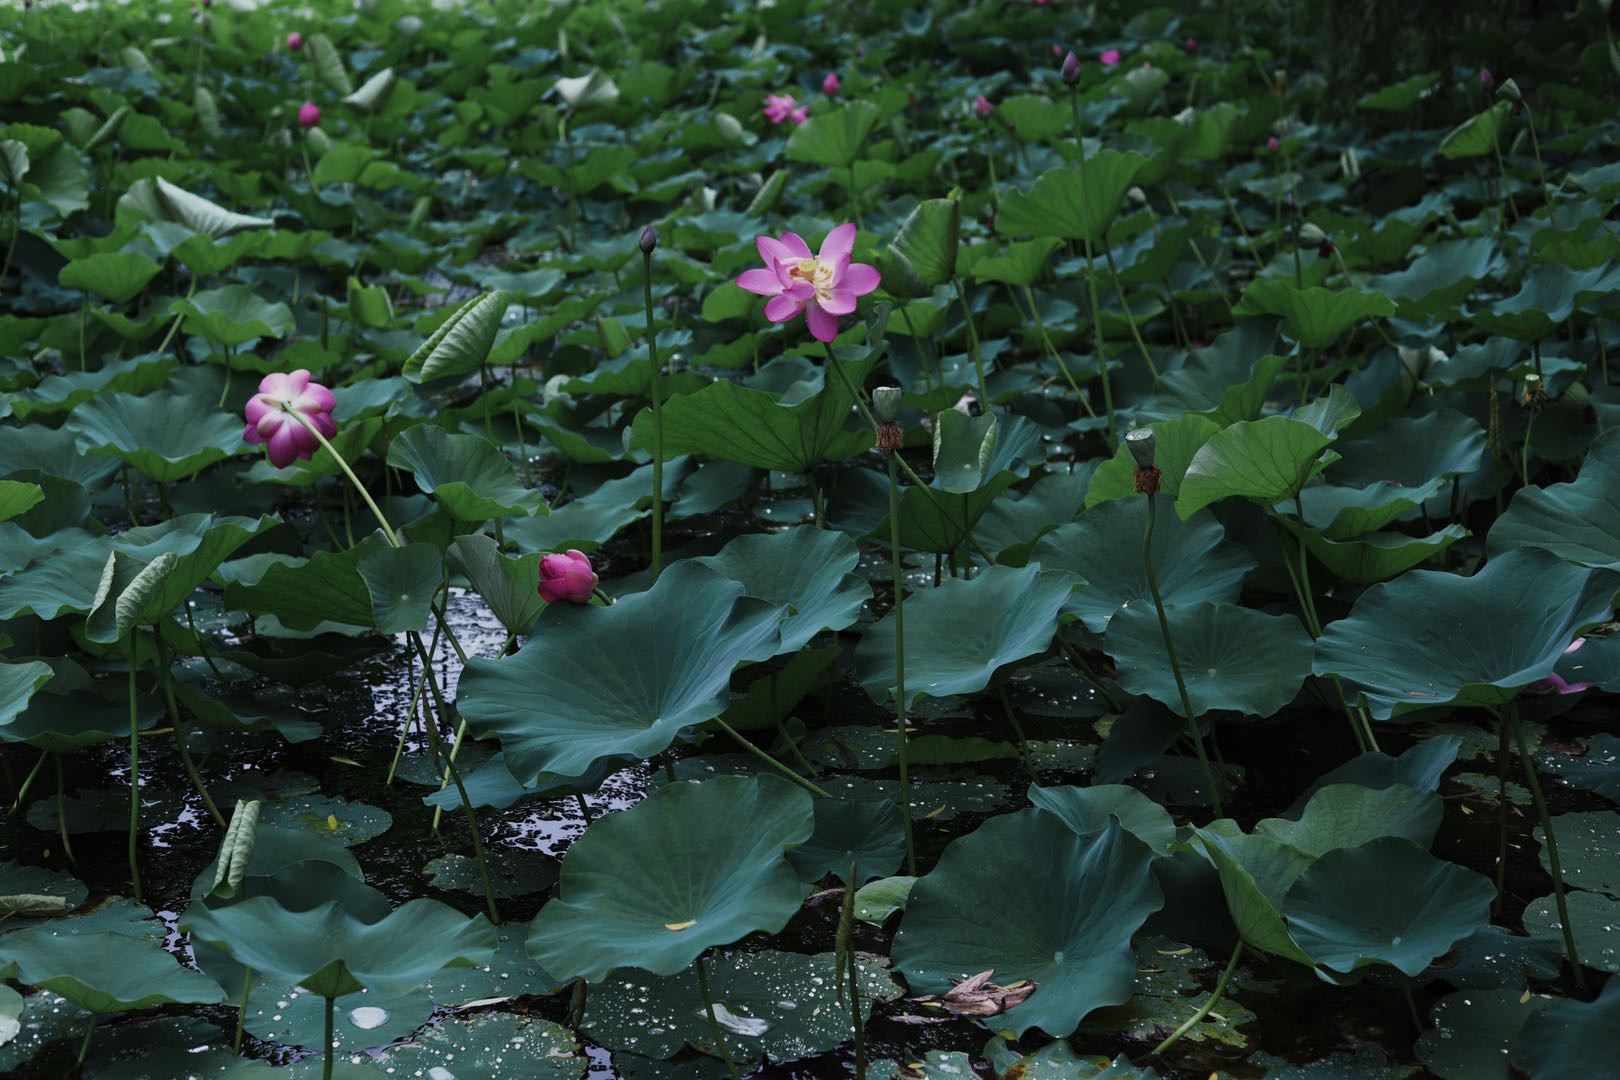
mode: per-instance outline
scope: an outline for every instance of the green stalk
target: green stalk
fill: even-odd
[[[652,548],[651,569],[654,583],[661,574],[663,509],[662,493],[663,461],[663,432],[661,412],[661,365],[658,357],[651,286],[652,252],[644,249],[644,295],[647,324],[647,334],[651,364],[651,388],[654,428],[652,515]]]
[[[740,1080],[740,1075],[731,1053],[716,1015],[707,977],[704,959],[701,953],[695,963],[701,997],[712,1034],[732,1080]]]
[[[137,859],[139,818],[140,814],[137,694],[136,671],[137,653],[136,630],[132,627],[129,637],[129,675],[128,679],[130,732],[130,823],[127,850],[134,899],[138,902],[143,899]]]
[[[458,723],[448,757],[451,764],[456,762],[468,731],[467,721],[463,717]],[[496,654],[497,659],[505,656],[516,635],[509,633]],[[435,807],[431,830],[436,833],[442,817],[442,807]],[[451,780],[448,766],[442,775],[440,791],[449,786]]]
[[[1510,754],[1509,735],[1505,710],[1498,710],[1498,747],[1497,758],[1499,789],[1497,802],[1498,808],[1499,837],[1496,882],[1496,911],[1500,914],[1505,895],[1505,881],[1508,839],[1508,799],[1507,795],[1508,759]]]
[[[1517,705],[1515,700],[1507,705],[1507,723],[1514,737],[1539,819],[1544,833],[1554,891],[1554,895],[1565,945],[1566,955],[1571,965],[1575,984],[1578,990],[1585,990],[1585,981],[1566,902],[1565,890],[1557,841],[1530,749],[1519,722]]]
[[[952,282],[963,311],[971,355],[975,366],[980,397],[984,412],[989,413],[993,407],[987,386],[984,368],[972,312],[959,278],[953,276]]]
[[[208,812],[223,829],[228,824],[206,789],[199,772],[186,746],[181,718],[174,693],[170,669],[171,658],[158,625],[154,624],[153,628],[158,654],[159,677],[177,746],[184,770],[198,792]]]
[[[35,764],[18,790],[12,806],[12,812],[15,813],[20,807],[35,778],[42,768],[46,759],[51,753],[47,750],[42,750]]]
[[[1076,396],[1077,400],[1089,416],[1095,417],[1095,413],[1077,383],[1063,358],[1052,341],[1036,304],[1031,287],[1023,286],[1025,298],[1029,306],[1044,344],[1057,363],[1063,376]]]
[[[82,1066],[90,1044],[92,1036],[99,1018],[99,1014],[92,1012],[91,1016],[77,1055],[77,1063]]]
[[[250,1001],[251,982],[253,970],[250,966],[245,968],[242,989],[239,1001],[237,1020],[233,1038],[233,1052],[240,1053],[241,1045],[245,1023],[245,1013]]]
[[[1220,1000],[1234,972],[1244,944],[1240,937],[1226,966],[1211,993],[1198,1010],[1149,1053],[1149,1057],[1158,1056],[1196,1027],[1214,1008]]]
[[[1036,777],[1036,772],[1023,728],[1016,714],[1004,684],[997,686],[999,698],[1017,740],[1023,766],[1032,779]]]
[[[896,460],[898,453],[891,451],[888,455],[889,501],[891,563],[894,592],[896,690],[897,752],[901,793],[901,808],[905,844],[907,873],[916,877],[916,863],[914,847],[908,755],[907,698],[905,686],[904,601],[903,570],[900,551],[899,500]]]
[[[714,722],[746,751],[794,782],[814,796],[825,798],[831,797],[825,790],[795,772],[764,750],[749,740],[719,717],[715,717]]]
[[[324,1058],[322,1080],[331,1080],[333,1072],[334,1058],[334,1013],[335,997],[327,996],[324,1000],[324,1021],[325,1025]]]
[[[1156,519],[1156,494],[1148,493],[1147,498],[1147,515],[1143,538],[1143,559],[1151,594],[1153,599],[1172,672],[1183,707],[1188,729],[1205,782],[1210,791],[1216,818],[1225,817],[1219,788],[1217,787],[1198,726],[1196,714],[1192,708],[1160,592],[1152,559],[1151,545]]]
[[[60,754],[53,755],[57,784],[57,793],[56,798],[59,835],[70,864],[76,865],[76,859],[72,849],[66,824],[64,780]]]
[[[1101,379],[1107,424],[1105,443],[1110,454],[1117,448],[1113,399],[1102,335],[1099,304],[1093,264],[1093,252],[1089,230],[1083,239],[1089,302],[1089,311],[1099,375]],[[1085,151],[1077,87],[1071,87],[1071,103],[1074,120],[1074,133],[1080,151],[1079,162],[1082,193],[1085,188]],[[1081,213],[1085,215],[1085,207],[1082,201]]]
[[[1141,336],[1136,322],[1123,292],[1116,264],[1112,257],[1110,246],[1104,237],[1103,252],[1109,270],[1111,282],[1127,322],[1132,337],[1144,361],[1153,377],[1155,390],[1160,374],[1155,363]]]

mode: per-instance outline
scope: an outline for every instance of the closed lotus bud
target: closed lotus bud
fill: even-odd
[[[1299,229],[1299,245],[1305,248],[1320,248],[1329,242],[1327,234],[1318,226],[1313,223],[1306,223]]]
[[[305,102],[300,108],[298,114],[298,122],[306,129],[316,127],[321,123],[321,111],[318,105],[312,102]]]
[[[873,390],[872,397],[874,417],[880,422],[888,422],[897,420],[903,392],[898,387],[884,386]]]
[[[644,254],[649,255],[658,247],[658,237],[654,228],[649,225],[643,229],[638,242],[639,248]]]
[[[1525,376],[1521,391],[1521,404],[1527,408],[1535,408],[1546,401],[1546,392],[1543,377],[1538,374],[1532,373]]]
[[[1279,151],[1281,144],[1279,139],[1274,135],[1269,137],[1266,144],[1268,152],[1275,153]]]
[[[993,109],[991,102],[981,94],[976,96],[973,103],[975,114],[981,118],[986,118],[990,116]]]
[[[544,555],[540,560],[538,594],[548,603],[566,601],[578,604],[588,604],[599,580],[588,557],[578,550],[570,549],[564,553]]]
[[[294,52],[300,51],[302,46],[302,38],[301,33],[295,31],[288,34],[286,40],[286,45],[288,50]]]
[[[1062,61],[1061,73],[1064,83],[1072,87],[1078,82],[1081,71],[1081,64],[1075,53],[1070,50]]]
[[[1139,468],[1151,468],[1155,465],[1156,435],[1150,428],[1140,428],[1130,431],[1125,437],[1125,444]]]
[[[1510,78],[1502,83],[1497,90],[1497,95],[1507,100],[1517,103],[1522,101],[1522,95],[1514,79]]]

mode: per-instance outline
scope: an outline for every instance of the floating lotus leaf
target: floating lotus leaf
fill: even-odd
[[[985,688],[1000,667],[1044,652],[1051,644],[1058,614],[1080,580],[1066,571],[1042,571],[1038,564],[1019,569],[991,566],[972,579],[953,579],[908,597],[905,604],[907,624],[905,665],[908,706],[919,698],[976,692]],[[878,701],[893,697],[895,686],[893,614],[868,628],[855,650],[855,662],[864,688]]]
[[[1382,836],[1399,836],[1428,849],[1439,828],[1444,809],[1440,796],[1398,783],[1379,788],[1339,782],[1318,788],[1310,797],[1298,819],[1268,818],[1255,824],[1254,834],[1269,837],[1314,857],[1341,847],[1355,847]]]
[[[1143,497],[1105,502],[1086,511],[1079,520],[1049,533],[1038,543],[1029,557],[1046,569],[1072,570],[1088,583],[1073,595],[1068,606],[1093,632],[1102,633],[1119,609],[1153,604],[1141,551],[1147,504]],[[1203,512],[1184,521],[1172,514],[1157,515],[1152,551],[1159,589],[1167,606],[1236,601],[1244,576],[1254,567],[1254,560],[1242,547],[1226,542],[1224,529],[1212,515]]]
[[[1518,987],[1488,991],[1462,990],[1442,997],[1430,1010],[1432,1026],[1420,1036],[1414,1052],[1429,1070],[1444,1080],[1510,1080],[1509,1051],[1527,1022],[1546,1007],[1546,999],[1528,995]]]
[[[660,789],[630,809],[597,820],[571,848],[563,862],[557,897],[544,907],[530,928],[529,953],[552,973],[599,983],[616,969],[635,967],[663,976],[679,973],[711,946],[729,944],[752,932],[776,933],[799,908],[805,890],[783,853],[812,836],[813,808],[807,793],[773,777],[717,777],[699,784],[676,783]]]
[[[531,514],[544,503],[540,494],[525,487],[519,480],[512,465],[505,455],[481,436],[452,434],[430,424],[421,424],[402,433],[393,440],[388,451],[388,464],[410,471],[423,491],[432,494],[448,513],[464,521],[479,522],[505,516]]]
[[[1496,892],[1488,877],[1432,856],[1409,840],[1394,836],[1378,838],[1358,847],[1334,849],[1316,860],[1290,887],[1282,905],[1291,936],[1317,964],[1344,974],[1370,964],[1389,964],[1410,977],[1419,974],[1454,944],[1487,923]]]
[[[1591,446],[1575,482],[1520,488],[1506,512],[1494,523],[1487,538],[1488,551],[1493,558],[1518,548],[1539,547],[1580,565],[1620,570],[1620,430],[1602,434]]]
[[[1037,984],[1036,992],[997,1021],[1020,1036],[1036,1026],[1056,1037],[1066,1036],[1093,1010],[1130,999],[1137,965],[1129,941],[1142,922],[1164,902],[1151,870],[1152,850],[1114,822],[1090,837],[1081,837],[1058,817],[1036,809],[992,818],[946,848],[935,869],[914,884],[892,951],[893,960],[915,993],[942,994],[967,976],[992,968],[1001,986],[1029,978]]]
[[[453,1075],[492,1076],[513,1073],[529,1080],[578,1080],[589,1070],[590,1060],[570,1030],[550,1020],[487,1011],[446,1020],[442,1025],[430,1026],[403,1043],[372,1056],[371,1060],[384,1071],[400,1076],[432,1076],[436,1071]]]
[[[870,587],[853,572],[861,557],[856,544],[842,533],[803,526],[780,533],[750,534],[731,541],[716,555],[694,560],[743,585],[746,594],[790,610],[781,625],[781,652],[797,652],[823,629],[840,630],[854,624],[871,593]]]
[[[1558,842],[1563,880],[1568,886],[1607,894],[1620,899],[1620,828],[1620,813],[1612,811],[1588,811],[1554,816],[1550,821]],[[1543,828],[1537,825],[1533,833],[1542,846],[1540,856],[1543,867],[1551,875],[1551,867]]]
[[[728,703],[731,671],[741,662],[769,657],[778,647],[782,608],[745,595],[743,586],[689,560],[668,569],[650,591],[625,596],[611,607],[553,604],[518,654],[501,660],[471,659],[460,680],[458,709],[479,736],[499,738],[507,767],[519,781],[531,781],[542,772],[579,777],[604,757],[650,757],[669,747],[682,729],[719,716]],[[536,695],[534,687],[543,683],[547,692]]]
[[[1235,309],[1237,315],[1267,314],[1282,317],[1282,331],[1306,349],[1320,349],[1329,346],[1343,333],[1361,321],[1395,314],[1396,305],[1383,293],[1353,289],[1330,289],[1319,286],[1310,286],[1302,289],[1278,278],[1266,278],[1249,285]]]
[[[1231,604],[1195,603],[1165,608],[1190,702],[1197,716],[1212,710],[1230,710],[1267,717],[1292,701],[1311,670],[1312,643],[1308,634],[1293,615],[1273,615]],[[1180,715],[1184,710],[1170,664],[1157,612],[1151,602],[1121,609],[1109,623],[1102,647],[1117,661],[1119,683],[1130,692],[1151,696]]]
[[[1620,901],[1602,893],[1572,890],[1566,892],[1566,904],[1569,914],[1569,924],[1584,966],[1611,973],[1620,973]],[[1523,920],[1525,930],[1534,937],[1563,944],[1561,920],[1554,897],[1549,895],[1531,901],[1524,911]]]
[[[0,937],[0,974],[56,993],[79,1006],[97,1014],[143,1008],[163,1003],[210,1004],[224,1000],[225,993],[211,978],[181,966],[175,957],[159,946],[124,934],[102,931],[66,934],[52,933],[48,927],[36,927]]]
[[[1620,1022],[1620,981],[1611,978],[1595,1000],[1588,1003],[1569,999],[1553,1001],[1526,1022],[1513,1048],[1513,1061],[1538,1080],[1586,1080],[1612,1070],[1614,1059],[1613,1033]]]
[[[184,314],[186,332],[203,336],[212,344],[229,348],[240,346],[258,338],[282,338],[294,329],[293,314],[286,304],[263,300],[245,285],[235,284],[195,294],[190,298],[175,299],[169,312]]]
[[[1568,645],[1582,630],[1609,619],[1620,573],[1573,566],[1542,550],[1524,549],[1491,559],[1481,571],[1469,578],[1445,572],[1413,570],[1392,582],[1372,586],[1358,598],[1349,617],[1330,623],[1316,645],[1315,673],[1339,676],[1379,720],[1413,710],[1442,705],[1495,706],[1508,701],[1529,684],[1550,674]]]
[[[1054,237],[1075,240],[1089,239],[1095,245],[1102,241],[1136,176],[1147,164],[1146,158],[1134,153],[1105,150],[1090,154],[1083,168],[1065,166],[1043,172],[1026,194],[1015,190],[1003,196],[996,218],[996,232],[1007,236]]]
[[[1183,520],[1212,503],[1231,496],[1243,496],[1269,505],[1293,498],[1320,468],[1320,454],[1335,438],[1303,420],[1271,415],[1260,420],[1240,422],[1216,433],[1196,452],[1182,479],[1174,507]]]

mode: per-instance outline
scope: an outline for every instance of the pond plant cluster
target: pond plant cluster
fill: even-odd
[[[1366,86],[1329,80],[1281,4],[659,0],[501,5],[140,1],[93,10],[40,2],[0,10],[0,715],[7,818],[0,841],[0,1071],[21,1077],[1146,1077],[1595,1078],[1620,1076],[1620,633],[1620,405],[1606,351],[1620,285],[1619,49],[1597,1],[1459,33],[1446,65]]]

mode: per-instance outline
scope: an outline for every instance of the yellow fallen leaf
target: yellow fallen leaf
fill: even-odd
[[[1178,957],[1188,955],[1194,951],[1192,947],[1184,947],[1179,949],[1169,950],[1158,949],[1157,952],[1161,955]]]
[[[683,922],[669,923],[665,924],[666,929],[677,932],[686,930],[696,924],[696,919],[691,919]]]
[[[1527,987],[1519,999],[1520,1004],[1528,1003],[1532,997],[1531,992]]]
[[[339,824],[338,820],[334,814],[329,814],[326,823],[328,830],[335,832],[339,829]]]

